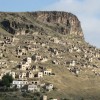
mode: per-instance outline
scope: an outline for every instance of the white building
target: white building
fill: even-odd
[[[38,72],[38,78],[42,78],[43,76],[43,72]]]
[[[20,69],[25,71],[26,70],[30,67],[30,64],[27,62],[20,64],[20,67],[21,65]]]
[[[28,85],[28,91],[37,92],[41,91],[40,90],[40,89],[37,85],[31,84],[33,85]]]
[[[32,61],[31,57],[27,57],[26,60],[30,65]]]
[[[29,83],[25,80],[14,80],[12,84],[12,87],[17,86],[18,90],[19,89],[28,84]]]
[[[52,71],[52,69],[47,69],[43,71],[44,75],[51,75]]]

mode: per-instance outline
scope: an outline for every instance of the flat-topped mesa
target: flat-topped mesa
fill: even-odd
[[[41,11],[39,12],[33,12],[33,15],[35,19],[42,22],[43,23],[48,24],[52,25],[51,24],[59,26],[59,27],[56,28],[58,32],[62,33],[63,34],[73,34],[83,37],[83,34],[82,29],[80,23],[80,22],[76,16],[71,13],[65,12],[50,11],[46,11],[42,12]]]

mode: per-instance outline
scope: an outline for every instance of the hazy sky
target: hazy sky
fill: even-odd
[[[99,49],[100,47],[100,0],[0,0],[0,11],[20,12],[27,11],[32,11],[51,10],[63,11],[70,12],[78,16],[78,17],[81,22],[81,23],[83,30],[86,41],[93,45],[98,47]]]

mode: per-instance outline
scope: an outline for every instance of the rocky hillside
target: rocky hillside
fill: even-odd
[[[26,34],[29,32],[39,31],[42,32],[42,31],[46,32],[46,29],[42,26],[48,27],[46,28],[51,29],[56,32],[60,33],[64,35],[69,34],[73,34],[78,35],[82,37],[83,35],[79,20],[78,20],[76,16],[70,13],[62,12],[58,12],[54,11],[56,12],[38,12],[28,13],[30,12],[24,13],[0,13],[0,23],[3,29],[4,29],[10,33],[13,34],[17,34],[15,33],[23,30],[24,30]]]
[[[40,90],[41,95],[46,94],[50,99],[50,97],[57,98],[66,98],[69,100],[99,100],[100,98],[99,94],[100,90],[100,50],[86,42],[85,42],[83,33],[80,22],[76,16],[70,13],[64,12],[60,12],[52,11],[48,12],[44,11],[46,12],[37,12],[15,13],[8,13],[0,12],[0,67],[1,71],[0,78],[1,79],[4,74],[8,73],[12,74],[15,80],[22,80],[24,79],[28,81],[33,80],[38,80],[42,82],[40,83],[52,83],[56,89],[53,90],[48,92],[48,91],[42,93]],[[44,73],[42,78],[40,78],[38,74],[40,72]],[[48,71],[49,75],[45,75],[44,71]],[[38,71],[33,71],[34,67],[38,69]],[[32,76],[29,76],[30,71]],[[27,59],[31,59],[28,62]],[[24,72],[24,77],[23,75]]]

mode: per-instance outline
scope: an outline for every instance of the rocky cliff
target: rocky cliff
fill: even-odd
[[[50,28],[54,31],[60,33],[64,35],[71,34],[76,35],[82,37],[83,37],[83,34],[82,29],[80,23],[80,22],[76,16],[70,13],[65,12],[61,12],[51,11],[49,12],[34,12],[28,13],[30,12],[24,13],[0,13],[0,23],[2,27],[3,28],[7,31],[13,34],[14,34],[19,31],[24,30],[26,30],[26,33],[31,31],[31,32],[35,30],[41,31],[45,31],[46,29],[42,26],[48,27],[46,28]],[[41,23],[41,26],[38,26],[37,23]]]

